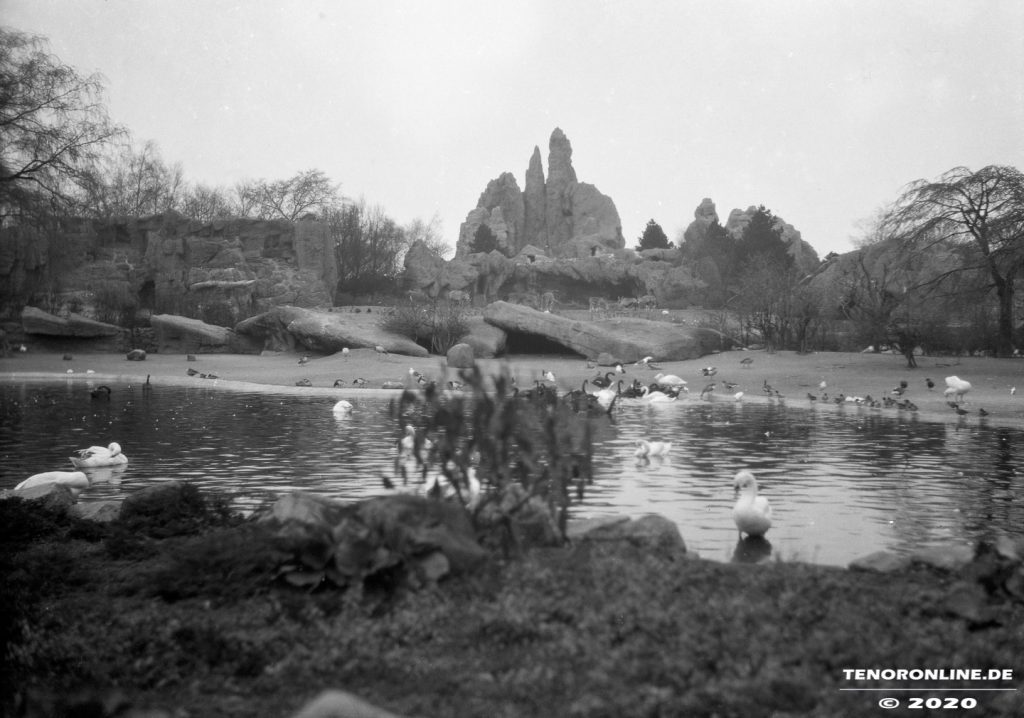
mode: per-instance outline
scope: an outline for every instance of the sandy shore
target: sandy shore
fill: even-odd
[[[909,383],[905,396],[918,406],[917,418],[971,426],[979,422],[1024,428],[1024,360],[980,358],[919,357],[917,369],[907,369],[903,357],[889,354],[762,352],[732,351],[687,361],[662,362],[660,371],[677,375],[688,381],[691,393],[684,401],[699,402],[698,394],[708,382],[700,369],[715,365],[717,386],[709,401],[733,401],[732,392],[726,392],[722,381],[737,383],[744,402],[775,402],[762,392],[765,381],[783,395],[786,405],[836,411],[872,411],[865,408],[809,400],[806,394],[820,395],[819,382],[827,382],[827,394],[882,398],[904,379]],[[0,359],[0,381],[67,377],[107,381],[143,382],[148,375],[152,383],[183,385],[216,385],[226,389],[267,390],[338,396],[386,393],[380,388],[385,381],[408,381],[410,367],[429,378],[444,381],[457,377],[457,371],[445,369],[443,357],[414,358],[395,354],[381,355],[370,349],[357,349],[347,359],[339,355],[311,356],[307,363],[299,364],[301,355],[286,353],[255,355],[200,354],[195,362],[188,362],[185,355],[149,355],[144,362],[128,362],[123,355],[81,354],[68,361],[59,354],[19,353]],[[505,359],[480,361],[484,373],[495,374],[507,367],[521,386],[529,386],[547,370],[553,371],[560,390],[576,388],[599,373],[581,358],[562,355],[517,355]],[[954,375],[972,382],[965,406],[969,413],[959,417],[946,403],[944,377]],[[648,384],[657,372],[627,364],[626,383],[636,377]],[[189,368],[217,379],[187,375]],[[352,381],[364,378],[367,389],[359,389]],[[935,390],[927,390],[925,378],[935,381]],[[741,358],[754,359],[748,368],[740,364]],[[301,380],[309,380],[311,387],[295,386]],[[895,416],[897,409],[875,410]],[[977,413],[983,408],[989,413],[985,418]],[[343,388],[333,388],[338,379]]]

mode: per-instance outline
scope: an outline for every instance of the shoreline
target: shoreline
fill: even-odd
[[[650,384],[659,371],[684,378],[691,393],[679,395],[684,405],[735,401],[722,387],[723,380],[737,383],[744,403],[782,404],[788,407],[940,422],[959,427],[982,425],[1024,429],[1024,359],[920,357],[918,369],[908,369],[901,355],[821,352],[801,355],[794,352],[730,351],[685,361],[662,362],[658,371],[626,364],[621,378],[628,384],[635,378]],[[144,362],[128,362],[122,354],[81,354],[66,362],[59,353],[29,353],[0,358],[0,382],[76,381],[144,383],[148,376],[151,384],[340,398],[363,397],[386,398],[397,396],[396,390],[380,388],[385,381],[401,382],[411,388],[410,368],[439,383],[458,378],[458,370],[446,368],[443,356],[411,357],[396,354],[380,355],[371,349],[356,349],[346,358],[339,355],[313,356],[300,365],[302,355],[284,352],[258,355],[200,354],[190,363],[185,355],[149,354]],[[546,370],[554,371],[559,392],[579,388],[584,381],[614,370],[610,367],[588,368],[584,358],[567,355],[518,355],[497,359],[482,359],[477,362],[485,375],[493,376],[507,369],[522,388],[532,386]],[[904,380],[909,386],[904,396],[918,405],[918,412],[821,400],[820,382],[825,380],[830,397],[842,394],[880,399]],[[946,404],[944,376],[956,375],[973,383],[963,405],[968,413],[960,417]],[[703,386],[715,380],[717,389],[703,400],[698,396]],[[780,399],[767,396],[762,389],[766,383],[785,397]],[[714,378],[702,376],[702,367],[717,366]],[[212,380],[188,375],[189,369],[218,377]],[[755,360],[747,369],[738,362],[746,357]],[[932,378],[936,388],[927,390],[924,378]],[[359,388],[351,382],[364,378],[367,388]],[[303,378],[313,386],[295,386]],[[1011,394],[1011,388],[1020,386],[1021,392]],[[982,407],[989,415],[978,415]],[[819,397],[813,402],[808,393]]]

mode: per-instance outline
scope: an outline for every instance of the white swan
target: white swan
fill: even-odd
[[[733,509],[733,518],[741,536],[745,533],[749,536],[762,536],[768,531],[772,524],[772,510],[766,497],[757,495],[758,489],[756,479],[751,472],[744,470],[736,474],[734,480],[734,488],[738,497]]]
[[[443,499],[450,499],[459,495],[443,471],[438,471],[428,477],[422,488],[423,495],[428,495],[434,491],[438,491]],[[475,467],[469,466],[466,471],[465,484],[462,490],[462,500],[468,508],[475,508],[479,502],[481,493],[481,483],[476,475]],[[448,464],[449,471],[454,472],[456,468],[453,461]]]
[[[113,441],[108,447],[93,446],[78,451],[79,457],[69,457],[75,468],[90,468],[128,464],[128,458],[121,451],[120,445]]]
[[[654,378],[654,382],[660,386],[677,387],[685,387],[688,382],[677,375],[658,373]]]
[[[339,418],[350,417],[352,414],[354,408],[350,401],[344,400],[340,400],[334,405],[332,410],[335,417]]]
[[[608,410],[621,391],[622,380],[621,379],[615,387],[609,386],[598,391],[593,394],[601,408]]]
[[[672,442],[658,441],[649,441],[640,439],[636,441],[637,448],[634,455],[638,458],[647,458],[651,456],[664,456],[668,454],[672,447]]]
[[[651,391],[647,385],[641,388],[641,393],[640,400],[646,403],[662,403],[673,402],[678,399],[675,397],[671,397],[666,393],[658,391]]]
[[[423,438],[421,444],[421,452],[419,456],[415,456],[416,436],[416,429],[411,425],[406,425],[405,430],[405,435],[399,440],[399,457],[403,459],[417,459],[422,463],[424,460],[423,456],[428,456],[433,446],[432,442],[427,438]]]
[[[50,471],[33,475],[18,484],[14,489],[16,491],[28,489],[37,486],[48,484],[62,484],[67,486],[72,489],[80,489],[89,486],[89,480],[86,474],[80,471]]]

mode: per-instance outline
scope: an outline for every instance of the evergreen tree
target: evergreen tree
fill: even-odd
[[[470,253],[489,253],[497,248],[497,237],[487,224],[481,223],[477,228],[470,246]]]
[[[737,258],[740,264],[752,263],[776,265],[783,268],[789,268],[794,262],[782,237],[782,228],[770,210],[761,205],[754,213],[749,222],[744,228],[737,244]]]
[[[637,246],[637,251],[653,249],[667,249],[673,247],[662,227],[651,218],[647,224]]]

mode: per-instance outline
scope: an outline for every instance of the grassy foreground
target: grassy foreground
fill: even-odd
[[[308,593],[273,582],[274,549],[258,525],[231,519],[200,495],[177,513],[98,526],[16,502],[0,502],[3,570],[4,711],[14,716],[14,700],[28,699],[34,708],[18,715],[115,715],[111,712],[73,713],[62,708],[89,698],[154,710],[161,716],[289,716],[326,687],[346,690],[402,715],[465,718],[476,716],[877,716],[879,697],[972,697],[978,702],[968,715],[1020,715],[1024,708],[1021,692],[907,693],[848,692],[840,688],[905,687],[907,682],[847,681],[843,668],[1011,668],[1014,681],[973,685],[1017,688],[1024,671],[1024,583],[1006,577],[1007,563],[987,553],[956,575],[920,568],[889,576],[795,563],[720,564],[624,543],[581,543],[565,549],[535,550],[515,560],[496,558],[482,569],[418,592]]]

